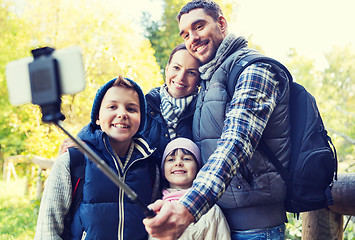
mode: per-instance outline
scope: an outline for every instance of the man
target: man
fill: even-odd
[[[186,4],[181,10],[177,17],[179,24],[180,35],[184,40],[187,48],[191,54],[201,62],[200,72],[202,81],[193,123],[193,132],[194,140],[200,145],[204,166],[200,171],[191,189],[175,205],[158,201],[151,205],[152,209],[159,212],[155,218],[143,220],[147,230],[152,236],[162,239],[177,239],[189,224],[196,221],[216,203],[220,205],[229,223],[232,233],[232,239],[249,239],[253,237],[257,239],[285,239],[284,234],[286,215],[283,203],[286,195],[286,187],[281,177],[260,148],[259,144],[261,140],[273,151],[286,167],[290,150],[288,105],[289,93],[287,78],[283,78],[282,72],[278,72],[268,64],[258,63],[252,64],[244,70],[237,81],[232,98],[228,96],[227,85],[228,77],[233,67],[240,57],[256,52],[247,48],[247,42],[242,38],[228,33],[226,20],[217,4],[210,0],[195,0]]]

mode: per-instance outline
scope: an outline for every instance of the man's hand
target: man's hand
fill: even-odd
[[[145,218],[143,222],[148,233],[153,237],[164,240],[175,240],[179,238],[187,227],[195,220],[193,216],[186,207],[179,203],[173,203],[168,201],[159,200],[148,206],[154,211],[158,214],[153,218],[149,219]]]

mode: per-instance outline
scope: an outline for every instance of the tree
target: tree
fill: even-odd
[[[340,47],[335,48],[325,55],[328,65],[324,70],[316,70],[312,60],[297,54],[295,50],[291,48],[289,56],[290,60],[287,64],[293,76],[294,80],[302,84],[315,98],[326,128],[329,131],[337,150],[338,160],[342,162],[340,172],[346,171],[352,173],[355,169],[354,161],[355,151],[355,99],[354,95],[355,87],[355,83],[353,80],[355,77],[354,68],[355,60],[355,53],[349,44],[348,46]]]
[[[355,51],[350,44],[342,47],[335,47],[329,52],[325,56],[329,66],[324,70],[321,89],[320,87],[322,99],[328,99],[321,104],[322,108],[328,113],[325,118],[329,122],[329,126],[337,138],[338,153],[343,160],[347,162],[347,166],[343,168],[350,172],[355,171],[355,166],[354,162],[355,158],[355,109]]]
[[[179,44],[183,42],[183,39],[179,36],[178,31],[179,31],[178,24],[176,17],[181,8],[191,0],[164,0],[164,8],[161,19],[160,21],[151,21],[149,13],[145,13],[142,20],[142,24],[145,29],[145,35],[151,42],[152,46],[155,50],[155,56],[160,67],[162,71],[165,69],[169,56],[174,47]],[[220,0],[216,2],[220,4],[224,15],[227,19],[234,18],[232,14],[235,9],[237,5],[234,1],[230,0]]]
[[[26,44],[27,40],[26,36],[28,28],[26,22],[20,19],[17,15],[10,11],[14,6],[12,3],[4,0],[0,0],[0,47],[1,51],[0,58],[0,123],[0,145],[5,158],[9,155],[15,155],[25,150],[26,148],[25,141],[26,137],[26,133],[21,130],[21,122],[18,118],[28,119],[26,112],[24,112],[22,107],[14,107],[10,105],[6,86],[5,73],[5,66],[10,61],[25,56],[27,51]]]
[[[158,85],[162,82],[162,77],[154,56],[154,52],[150,45],[149,41],[138,35],[129,22],[120,15],[120,10],[104,4],[100,1],[94,0],[79,0],[75,1],[65,0],[58,1],[54,0],[28,0],[21,6],[15,5],[5,11],[9,15],[4,17],[6,24],[5,28],[0,17],[0,32],[14,34],[0,39],[0,47],[9,45],[9,51],[0,53],[0,66],[3,70],[8,61],[30,55],[30,49],[45,46],[50,46],[59,49],[78,44],[82,50],[86,76],[86,88],[83,92],[73,95],[62,96],[62,110],[66,117],[66,129],[74,135],[85,125],[89,122],[92,102],[97,89],[104,83],[120,74],[135,80],[145,92]],[[34,154],[50,158],[56,156],[59,145],[66,136],[54,126],[49,124],[43,124],[39,107],[30,104],[18,107],[14,107],[9,104],[6,96],[1,95],[1,111],[8,109],[5,114],[0,116],[1,130],[7,132],[1,140],[2,148],[6,154]],[[14,152],[7,152],[7,145],[13,141],[14,135],[21,138],[21,147],[17,146]],[[1,80],[1,91],[5,90],[5,82]],[[10,14],[15,20],[9,22]],[[2,59],[9,55],[13,58]],[[21,49],[17,54],[16,49]],[[29,23],[27,27],[24,23]]]

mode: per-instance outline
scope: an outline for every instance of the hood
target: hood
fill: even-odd
[[[84,127],[78,134],[77,136],[83,141],[87,144],[99,151],[106,151],[105,145],[103,141],[103,137],[107,137],[107,135],[100,129],[95,128],[95,126],[91,123],[90,123]]]

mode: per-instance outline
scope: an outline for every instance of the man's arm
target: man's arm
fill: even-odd
[[[192,213],[197,220],[215,204],[222,195],[232,179],[236,174],[241,164],[246,164],[252,156],[258,144],[262,134],[279,98],[278,82],[275,78],[275,74],[270,71],[271,66],[266,64],[258,63],[250,66],[244,70],[237,82],[236,88],[227,113],[222,134],[217,144],[217,148],[214,153],[210,156],[206,164],[202,167],[193,183],[193,187],[179,201]]]

